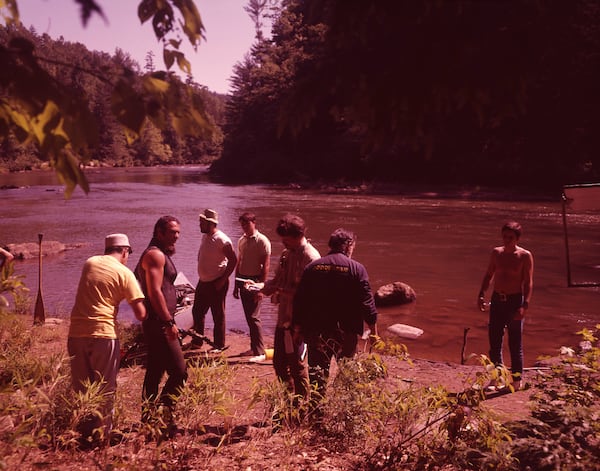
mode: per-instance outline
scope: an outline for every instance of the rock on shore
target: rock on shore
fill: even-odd
[[[16,259],[24,260],[25,259],[35,258],[39,256],[39,243],[27,242],[25,243],[15,243],[6,245],[6,249],[13,254]],[[66,244],[56,241],[42,241],[42,256],[55,255],[64,251],[81,247],[86,244],[81,243],[73,244]]]

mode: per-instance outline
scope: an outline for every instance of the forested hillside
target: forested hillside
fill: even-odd
[[[113,101],[111,95],[114,91],[117,79],[125,75],[135,75],[140,76],[154,72],[154,57],[148,54],[145,64],[140,65],[128,56],[126,52],[119,50],[112,56],[104,52],[90,51],[82,44],[69,42],[62,39],[54,40],[45,34],[39,35],[34,31],[12,26],[8,27],[0,26],[0,45],[5,47],[13,38],[23,38],[33,45],[33,53],[45,71],[64,87],[74,96],[86,96],[88,107],[98,122],[98,142],[91,147],[89,163],[96,165],[123,166],[173,164],[209,163],[220,155],[223,138],[221,128],[223,124],[226,96],[217,94],[189,80],[187,84],[201,97],[212,131],[207,135],[199,137],[182,137],[172,129],[159,130],[150,121],[146,122],[138,139],[127,139],[126,130],[118,122],[111,108]],[[21,145],[14,133],[0,143],[0,167],[10,170],[28,169],[40,164],[43,159],[38,160],[39,148],[33,145]],[[33,81],[22,86],[37,87]]]
[[[428,183],[464,183],[509,186],[553,187],[566,183],[598,181],[600,177],[600,94],[598,90],[600,63],[600,4],[595,0],[427,1],[287,0],[273,26],[273,37],[256,42],[249,57],[235,69],[233,95],[228,105],[223,157],[213,165],[213,174],[230,179],[268,181],[338,179]]]
[[[359,0],[249,0],[246,10],[258,26],[267,16],[273,25],[270,37],[258,33],[249,53],[232,70],[232,95],[220,96],[188,80],[201,99],[179,99],[178,80],[172,73],[154,72],[153,56],[140,66],[120,50],[115,56],[87,51],[84,46],[9,27],[0,27],[0,64],[16,64],[34,58],[36,62],[23,89],[7,66],[0,70],[0,103],[4,94],[17,92],[27,101],[27,90],[35,90],[35,77],[48,73],[76,96],[85,97],[94,116],[100,119],[100,129],[81,138],[72,132],[70,148],[96,141],[91,154],[84,148],[86,159],[112,165],[143,165],[212,162],[212,176],[227,181],[260,182],[306,182],[325,181],[518,186],[553,190],[566,183],[600,182],[600,94],[598,90],[600,63],[600,3],[596,0],[428,0],[418,1],[386,0],[367,2]],[[41,147],[18,148],[15,132],[0,146],[0,165],[12,169],[26,167]],[[129,109],[139,105],[137,95],[126,76],[140,75],[150,99],[128,117]],[[13,105],[5,122],[0,109],[0,136],[10,126],[19,129],[18,112]],[[46,102],[40,100],[31,116],[51,116]],[[154,114],[152,96],[163,98],[165,88],[175,101],[158,103]],[[11,35],[18,33],[29,40],[5,46]],[[123,131],[123,124],[139,134],[137,141]],[[72,119],[72,114],[62,99],[60,112]],[[180,120],[177,111],[187,106]],[[189,129],[195,137],[183,137]]]

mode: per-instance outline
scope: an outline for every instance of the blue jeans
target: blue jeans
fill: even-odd
[[[522,296],[520,293],[508,295],[504,295],[494,292],[492,295],[490,308],[489,325],[490,360],[497,366],[503,365],[503,357],[502,353],[503,341],[505,329],[508,331],[509,348],[511,357],[511,369],[514,380],[520,379],[523,372],[523,352],[522,339],[523,319],[517,320],[515,318],[522,304]]]

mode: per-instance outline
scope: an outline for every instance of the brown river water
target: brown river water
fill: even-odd
[[[309,239],[325,255],[328,237],[333,229],[342,226],[355,231],[359,240],[353,256],[367,267],[373,289],[393,281],[403,281],[415,289],[418,301],[408,306],[380,308],[379,328],[382,335],[390,324],[401,323],[423,328],[424,334],[416,340],[404,340],[412,357],[460,363],[464,330],[469,329],[465,353],[487,354],[487,314],[476,309],[476,298],[492,247],[501,243],[500,228],[507,219],[519,220],[524,232],[519,244],[533,252],[535,262],[534,293],[524,328],[525,366],[532,366],[540,355],[555,355],[562,345],[576,345],[580,338],[574,333],[600,323],[600,287],[568,288],[561,196],[544,200],[514,194],[473,198],[472,194],[440,195],[432,192],[398,195],[332,194],[318,191],[260,185],[224,185],[208,181],[204,167],[87,170],[91,191],[87,196],[78,188],[70,199],[65,199],[61,185],[51,171],[0,175],[0,186],[10,185],[18,188],[0,190],[1,211],[0,244],[36,242],[38,232],[47,240],[83,246],[43,259],[42,290],[47,316],[67,317],[73,302],[82,264],[89,256],[102,253],[104,235],[116,232],[128,233],[134,252],[129,262],[132,269],[150,238],[155,219],[169,213],[181,219],[182,232],[174,259],[177,268],[196,284],[196,255],[200,238],[197,215],[206,207],[219,211],[220,227],[235,243],[242,232],[237,220],[242,211],[256,212],[259,228],[273,242],[273,268],[283,247],[274,231],[277,220],[288,211],[299,214],[307,222]],[[567,215],[572,277],[574,281],[600,282],[600,216],[599,211]],[[229,291],[227,302],[227,328],[248,332],[240,302]],[[34,301],[38,287],[38,259],[17,261],[16,272],[24,276]],[[262,316],[265,332],[272,335],[276,308],[265,299]],[[125,302],[119,317],[133,319]],[[212,327],[210,314],[206,325]]]

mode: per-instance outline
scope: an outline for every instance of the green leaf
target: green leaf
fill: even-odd
[[[201,17],[194,2],[190,0],[174,0],[173,3],[180,11],[184,21],[179,23],[191,44],[195,47],[200,44],[200,40],[204,38],[203,34],[204,28]]]
[[[156,0],[143,0],[138,7],[138,16],[142,24],[154,16],[158,8]]]
[[[5,122],[7,127],[11,127],[11,123],[14,126],[13,131],[16,137],[21,144],[28,140],[31,136],[30,134],[29,117],[11,107],[7,102],[0,101],[0,119]]]
[[[33,134],[41,146],[43,147],[48,136],[57,125],[59,120],[61,119],[59,110],[56,104],[51,101],[47,101],[43,111],[31,120],[31,126]]]
[[[174,18],[174,13],[171,7],[168,3],[164,2],[163,1],[162,6],[155,14],[152,21],[153,27],[155,34],[158,39],[162,39],[166,34],[172,31]]]
[[[0,13],[5,9],[9,12],[7,13],[2,13],[2,16],[5,20],[7,26],[20,24],[20,20],[18,8],[16,0],[2,0],[0,3]]]
[[[165,48],[163,51],[163,59],[167,69],[171,68],[175,60],[175,51],[169,50]]]
[[[171,39],[168,41],[168,45],[169,44],[175,48],[175,49],[179,49],[180,46],[182,41],[180,40]]]
[[[162,79],[158,78],[154,75],[148,75],[143,77],[142,84],[145,90],[151,93],[166,93],[169,88],[169,83]]]
[[[111,96],[112,100],[111,110],[119,122],[125,126],[131,131],[139,136],[145,117],[145,108],[143,100],[137,93],[125,80],[121,79],[114,88]]]
[[[65,198],[69,199],[78,184],[86,194],[89,192],[89,185],[76,157],[71,153],[69,149],[65,149],[65,150],[57,154],[54,163],[54,167],[60,180],[65,186]]]
[[[181,71],[188,75],[191,75],[191,65],[189,61],[185,58],[184,54],[180,53],[179,52],[176,56],[178,65]]]

